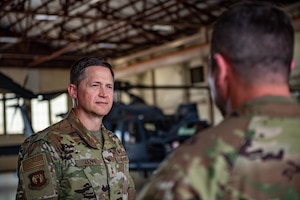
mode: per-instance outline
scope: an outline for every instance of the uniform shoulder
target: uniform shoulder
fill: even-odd
[[[61,137],[62,136],[67,133],[69,133],[72,129],[72,128],[68,122],[65,119],[61,121],[48,127],[43,130],[37,132],[32,135],[28,138],[26,139],[24,143],[33,143],[39,141],[48,141],[51,137],[55,137],[58,133]]]
[[[57,149],[58,151],[61,150],[61,142],[62,138],[66,136],[70,133],[72,129],[68,122],[66,120],[62,120],[62,121],[52,125],[45,129],[35,133],[26,139],[23,143],[20,148],[20,153],[24,155],[30,155],[42,151],[41,149],[44,149],[46,146]]]
[[[192,137],[185,142],[185,145],[190,146],[188,145],[203,146],[210,146],[212,142],[213,143],[218,139],[223,140],[227,142],[229,142],[234,139],[234,136],[237,136],[239,141],[240,141],[241,134],[239,133],[242,133],[247,130],[248,122],[249,124],[250,119],[249,117],[241,116],[232,116],[225,119],[217,125],[213,127],[209,128],[206,129],[197,133]]]
[[[245,134],[243,133],[246,131],[249,120],[248,118],[238,117],[231,117],[224,120],[219,124],[214,127],[206,129],[197,133],[193,136],[187,140],[171,153],[168,158],[168,166],[177,165],[187,168],[190,163],[189,160],[202,160],[211,159],[210,155],[215,154],[213,153],[219,154],[217,152],[238,149]]]

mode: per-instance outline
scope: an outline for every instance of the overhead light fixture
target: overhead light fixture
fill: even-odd
[[[98,46],[99,48],[106,49],[113,49],[117,48],[117,45],[114,43],[99,43]]]
[[[36,20],[40,20],[43,21],[41,20],[52,21],[58,19],[58,16],[54,15],[40,14],[36,14],[35,17]]]
[[[170,25],[161,25],[157,24],[152,26],[152,30],[157,31],[173,31],[174,29],[174,27]]]
[[[7,37],[3,36],[5,37],[0,37],[0,43],[16,43],[20,40],[16,37]]]
[[[87,3],[92,4],[94,4],[102,0],[91,0]]]

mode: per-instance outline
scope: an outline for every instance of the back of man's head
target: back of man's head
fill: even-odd
[[[290,66],[293,58],[294,40],[294,31],[289,17],[281,10],[272,4],[257,2],[246,2],[238,5],[226,12],[218,19],[214,25],[214,30],[212,35],[211,48],[211,52],[212,58],[215,53],[220,53],[231,65],[236,74],[249,83],[272,81],[278,81],[271,78],[269,80],[267,76],[279,76],[281,80],[280,81],[288,82],[290,71]]]

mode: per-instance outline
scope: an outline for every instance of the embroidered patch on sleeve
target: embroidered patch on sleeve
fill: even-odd
[[[24,190],[27,199],[37,199],[43,197],[50,196],[55,197],[53,196],[57,196],[56,186],[54,186],[58,183],[54,180],[55,174],[52,174],[55,172],[50,172],[49,165],[50,165],[47,160],[46,157],[45,153],[41,153],[36,155],[35,155],[28,158],[22,161],[21,172],[20,177],[22,180],[22,186]]]
[[[44,158],[42,154],[38,154],[38,155],[33,156],[27,159],[22,161],[22,165],[23,169],[24,172],[36,169],[40,167],[43,167],[44,165]]]
[[[31,173],[30,175],[29,173],[29,177],[30,183],[28,187],[31,189],[40,189],[44,187],[48,181],[46,177],[45,178],[45,174],[44,170],[39,170],[39,171]]]
[[[36,155],[35,155],[26,159],[22,161],[22,166],[24,178],[24,183],[26,182],[28,188],[32,190],[40,190],[44,187],[49,183],[50,174],[45,156],[45,154],[41,153]]]

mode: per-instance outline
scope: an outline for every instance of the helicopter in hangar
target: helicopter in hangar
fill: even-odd
[[[120,82],[116,81],[114,90],[124,92],[130,97],[130,101],[127,105],[126,103],[115,101],[109,114],[103,118],[103,122],[107,129],[111,130],[121,139],[130,161],[130,169],[138,171],[152,171],[156,169],[161,162],[170,152],[176,148],[183,142],[194,134],[210,126],[205,120],[201,120],[198,113],[196,103],[182,104],[179,105],[175,114],[171,115],[164,114],[162,110],[156,106],[151,105],[147,105],[143,99],[129,92],[129,90],[133,88],[144,89],[175,89],[180,89],[186,86],[157,86],[133,85],[128,82]]]
[[[119,101],[115,101],[109,114],[104,118],[103,122],[107,129],[111,130],[119,137],[125,148],[130,161],[130,170],[137,171],[148,171],[155,170],[162,160],[175,148],[182,142],[194,134],[197,130],[209,127],[207,122],[199,119],[197,109],[195,104],[183,104],[179,106],[177,112],[173,115],[165,115],[160,108],[151,105],[147,105],[143,99],[129,92],[130,89],[135,88],[145,89],[146,88],[153,88],[153,86],[137,85],[133,85],[126,82],[115,81],[115,92],[126,92],[130,97],[130,103],[126,104]],[[12,142],[16,137],[5,137],[6,143],[0,146],[0,157],[5,160],[5,156],[15,156],[11,162],[16,162],[18,151],[20,146],[24,139],[34,133],[29,115],[29,107],[25,104],[20,105],[15,105],[15,109],[20,109],[24,125],[22,139]],[[35,94],[14,82],[14,81],[0,72],[1,80],[0,88],[16,94],[15,98],[33,99],[41,95],[43,100],[49,100],[63,93],[67,92],[66,90],[49,93],[39,94]],[[171,86],[164,86],[165,89]]]

